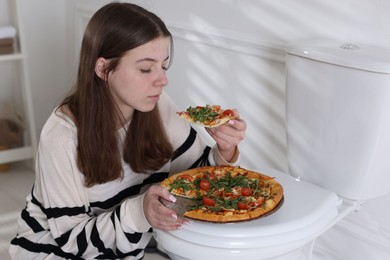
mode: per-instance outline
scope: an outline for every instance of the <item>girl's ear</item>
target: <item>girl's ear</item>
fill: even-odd
[[[105,81],[107,78],[106,69],[108,65],[108,61],[104,58],[103,57],[99,57],[96,62],[95,67],[95,72],[99,78],[100,78]]]

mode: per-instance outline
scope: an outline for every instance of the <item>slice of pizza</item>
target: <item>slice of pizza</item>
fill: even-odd
[[[216,127],[226,123],[230,120],[237,118],[234,114],[233,110],[229,109],[224,110],[218,105],[207,105],[205,106],[201,106],[191,107],[191,106],[186,109],[186,111],[177,112],[180,118],[188,121],[188,122],[197,124],[204,127]]]
[[[198,174],[195,175],[192,171],[192,174],[185,173],[181,174],[177,174],[170,177],[164,180],[160,185],[168,189],[172,194],[192,199],[195,199],[199,197],[198,195],[196,186],[194,182],[196,178],[200,178],[202,177]]]

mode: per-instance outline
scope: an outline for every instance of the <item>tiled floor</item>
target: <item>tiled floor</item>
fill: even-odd
[[[33,182],[34,176],[32,172],[14,164],[9,171],[0,173],[0,244],[0,259],[9,260],[8,250],[9,242],[16,232],[16,222],[21,210],[25,205],[25,199],[31,188]]]
[[[0,260],[10,260],[8,253],[8,247],[10,241],[16,232],[16,222],[21,210],[25,207],[25,199],[31,189],[34,180],[34,176],[33,172],[17,164],[13,164],[11,170],[4,172],[0,172]],[[163,256],[157,252],[150,251],[145,255],[144,260],[167,260],[168,258]]]

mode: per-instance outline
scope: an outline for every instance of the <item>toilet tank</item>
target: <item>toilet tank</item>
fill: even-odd
[[[303,180],[316,184],[347,198],[355,200],[365,200],[384,195],[390,191],[390,50],[366,46],[326,40],[314,40],[303,43],[292,44],[287,47],[286,77],[286,107],[287,151],[290,174]]]

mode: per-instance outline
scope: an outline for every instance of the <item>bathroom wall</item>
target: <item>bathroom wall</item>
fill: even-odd
[[[66,23],[65,1],[36,0],[32,1],[26,0],[17,0],[21,3],[19,12],[22,20],[22,30],[26,43],[27,58],[31,83],[34,111],[37,130],[35,131],[39,134],[44,123],[49,115],[64,93],[70,81],[70,77],[67,72],[68,63],[67,62],[66,47],[69,43],[66,37],[65,31]]]
[[[242,166],[258,169],[271,167],[287,171],[284,118],[285,120],[285,48],[289,42],[314,38],[329,38],[357,44],[366,44],[385,47],[390,46],[390,2],[385,0],[351,0],[329,1],[281,0],[277,1],[263,0],[200,0],[194,1],[172,0],[167,1],[149,0],[131,1],[138,3],[160,15],[169,27],[175,37],[175,59],[173,67],[168,71],[170,83],[166,90],[181,108],[196,104],[209,104],[216,103],[224,106],[237,108],[248,124],[247,137],[241,146]],[[91,14],[107,0],[65,0],[61,1],[39,0],[34,1],[22,0],[26,30],[28,48],[33,59],[30,59],[35,111],[38,128],[42,127],[43,123],[54,104],[67,90],[73,80],[79,45],[84,27]],[[353,213],[345,220],[320,238],[316,248],[317,256],[325,255],[333,257],[327,259],[390,259],[390,209],[384,206],[390,197],[388,196],[365,203],[359,211]],[[335,243],[335,238],[353,246],[354,250],[345,250],[345,246]]]

